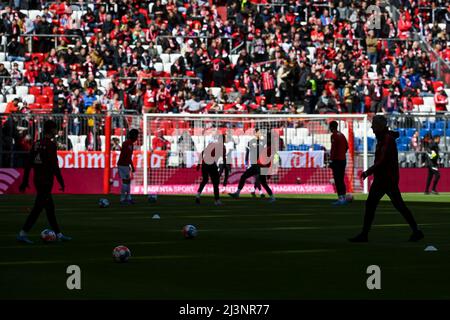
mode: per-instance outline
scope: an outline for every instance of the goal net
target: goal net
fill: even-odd
[[[201,174],[196,168],[202,151],[220,136],[225,138],[228,161],[231,168],[225,185],[225,173],[221,177],[221,192],[235,192],[240,177],[246,168],[246,149],[250,140],[254,138],[256,131],[269,132],[276,132],[279,139],[279,150],[277,154],[278,167],[276,173],[270,175],[268,181],[274,192],[280,194],[334,193],[335,189],[332,171],[328,167],[331,144],[331,135],[327,125],[333,120],[338,122],[340,131],[345,135],[349,143],[345,181],[349,193],[367,192],[367,184],[360,179],[360,173],[367,168],[367,115],[221,115],[185,114],[145,114],[143,118],[143,128],[142,151],[132,183],[132,192],[139,194],[195,194],[201,179]],[[255,181],[252,177],[247,182],[242,192],[249,193],[253,191]],[[212,185],[208,184],[203,193],[212,193]]]

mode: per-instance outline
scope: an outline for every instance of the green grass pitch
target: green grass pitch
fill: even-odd
[[[129,207],[121,207],[116,196],[109,196],[111,207],[103,210],[98,207],[98,199],[104,196],[55,196],[58,219],[64,232],[75,238],[70,243],[43,244],[39,239],[39,232],[48,226],[43,213],[30,235],[35,245],[18,244],[14,238],[25,219],[34,198],[29,196],[2,196],[0,210],[0,299],[450,299],[450,194],[435,196],[405,194],[404,198],[425,233],[425,240],[417,243],[407,243],[410,232],[409,228],[385,197],[379,207],[368,244],[351,244],[346,240],[360,231],[366,195],[358,195],[351,205],[335,208],[330,205],[333,195],[278,197],[277,203],[271,204],[264,200],[246,197],[236,200],[225,198],[221,207],[215,207],[211,197],[202,197],[202,205],[195,205],[193,197],[173,196],[159,196],[156,204],[149,204],[144,197],[137,197],[137,204]],[[77,264],[81,269],[81,290],[68,290],[66,286],[66,267]],[[378,265],[381,269],[381,290],[367,290],[366,283],[368,276],[366,270],[369,265]],[[128,263],[113,263],[111,250],[118,245],[127,245],[133,254]],[[200,232],[195,240],[187,240],[182,237],[181,228],[187,224],[194,224]],[[425,246],[430,244],[438,248],[438,252],[424,252]],[[156,212],[162,217],[159,221],[151,219]]]

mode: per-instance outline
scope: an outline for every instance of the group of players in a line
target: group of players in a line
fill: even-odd
[[[369,233],[378,203],[385,194],[389,196],[394,207],[399,211],[410,226],[412,231],[409,241],[418,241],[424,237],[413,217],[403,200],[398,186],[399,178],[398,152],[395,140],[399,137],[398,132],[390,131],[387,126],[387,121],[384,116],[376,115],[372,121],[372,129],[377,139],[374,164],[360,175],[363,180],[372,174],[374,177],[365,206],[365,214],[362,232],[349,240],[353,242],[367,242]],[[17,236],[18,242],[33,243],[28,237],[29,232],[43,209],[45,209],[50,226],[60,241],[68,241],[72,238],[62,234],[56,219],[54,203],[52,197],[53,182],[55,177],[64,191],[64,181],[57,161],[57,149],[54,140],[57,130],[55,121],[48,120],[44,125],[44,137],[33,144],[25,170],[20,189],[23,193],[28,186],[30,169],[34,169],[34,184],[37,194],[35,203],[24,225]],[[256,129],[254,138],[250,140],[247,146],[245,159],[247,168],[240,178],[237,190],[233,193],[228,194],[233,198],[238,199],[247,179],[255,176],[255,187],[262,186],[266,191],[269,197],[269,202],[275,202],[275,197],[267,181],[267,177],[275,173],[279,158],[277,152],[280,139],[273,133]],[[196,197],[196,203],[200,203],[200,196],[210,178],[213,185],[215,204],[221,206],[219,187],[221,174],[225,172],[225,186],[230,170],[229,155],[232,148],[232,141],[227,140],[226,136],[220,136],[218,140],[210,143],[200,155],[197,169],[201,170],[202,178]],[[343,205],[347,203],[345,181],[346,154],[348,149],[347,140],[343,134],[338,131],[338,124],[335,120],[329,123],[331,134],[330,167],[333,173],[338,199],[334,204]],[[123,204],[134,204],[130,191],[131,173],[135,171],[132,160],[134,144],[138,139],[139,131],[132,128],[123,144],[117,165],[122,182],[120,201]]]

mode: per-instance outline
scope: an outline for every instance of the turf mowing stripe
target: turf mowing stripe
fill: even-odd
[[[154,256],[133,256],[129,259],[134,260],[151,260],[172,259],[213,258],[222,258],[222,255],[207,254],[205,255],[176,255]],[[297,254],[299,253],[304,254],[311,253],[330,252],[335,250],[319,249],[310,249],[306,250],[289,250],[271,251],[267,251],[251,253],[246,253],[246,255],[256,255],[279,254]],[[53,260],[41,261],[34,260],[30,261],[20,261],[0,262],[0,266],[22,265],[35,264],[65,264],[72,263],[75,261],[59,260]],[[79,263],[100,262],[109,262],[113,259],[82,259],[75,262]]]
[[[321,249],[306,249],[304,250],[286,250],[272,251],[262,252],[259,254],[296,254],[301,253],[299,254],[310,253],[314,253],[333,252],[337,250]]]
[[[31,244],[27,244],[11,246],[4,246],[0,247],[0,249],[15,249],[32,248],[30,249],[37,248],[63,248],[62,243],[53,243],[55,244],[37,245]],[[178,243],[175,241],[155,241],[153,242],[126,242],[126,245],[154,245],[169,244]],[[105,246],[110,244],[110,242],[106,243],[105,242],[101,243],[96,242],[98,243],[95,243],[89,244],[90,247],[95,246]]]

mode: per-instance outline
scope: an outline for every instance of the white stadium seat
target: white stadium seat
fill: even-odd
[[[163,67],[164,72],[171,73],[171,68],[172,64],[170,63],[165,63]]]
[[[171,55],[167,54],[164,53],[160,55],[161,60],[163,64],[170,63],[170,56]]]
[[[22,61],[14,61],[14,63],[17,63],[18,67],[18,68],[20,71],[24,71],[24,62]]]
[[[211,91],[214,97],[216,97],[216,98],[220,96],[221,92],[221,88],[219,87],[210,87],[210,88],[206,88],[207,93],[208,91],[208,89],[211,89]]]
[[[420,107],[420,112],[435,112],[435,106],[434,97],[423,97],[424,103],[424,105]]]
[[[170,61],[172,64],[179,59],[182,55],[180,54],[174,53],[176,54],[170,54]]]
[[[7,69],[9,72],[11,68],[11,63],[8,61],[3,61],[1,62],[4,66],[6,70]]]
[[[230,55],[230,58],[231,64],[236,65],[237,61],[239,57],[239,55],[235,54],[234,55]]]
[[[35,97],[34,95],[30,95],[26,94],[26,95],[21,96],[23,101],[28,102],[26,103],[31,104],[35,102]]]
[[[16,94],[20,96],[24,96],[28,94],[28,87],[26,86],[17,86],[16,89]]]
[[[7,94],[6,97],[6,102],[9,102],[15,99],[15,98],[19,98],[19,95],[13,94]]]
[[[1,104],[0,102],[0,113],[4,113],[6,109],[7,103],[2,102]]]
[[[164,65],[161,63],[155,63],[154,66],[156,72],[160,72],[164,71]]]
[[[106,89],[108,89],[110,84],[111,84],[112,80],[110,79],[100,79],[100,86]]]

